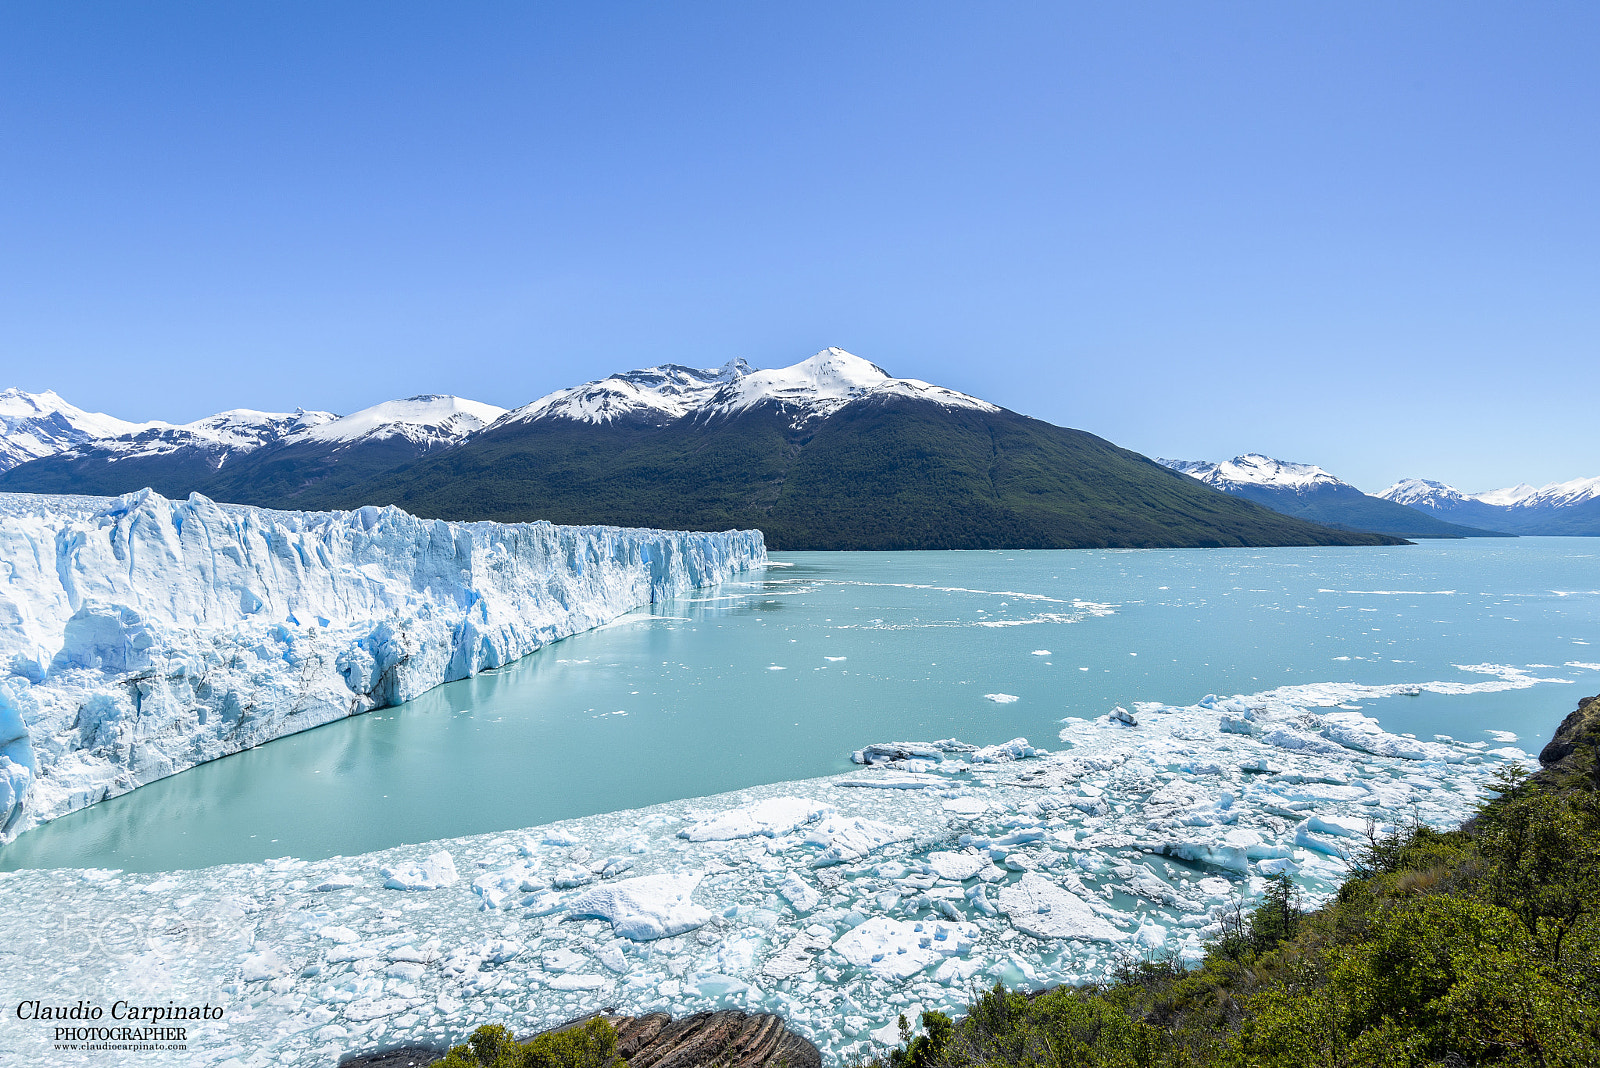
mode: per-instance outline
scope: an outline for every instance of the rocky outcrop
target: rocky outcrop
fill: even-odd
[[[1580,701],[1576,709],[1566,717],[1556,730],[1551,740],[1539,754],[1541,769],[1536,778],[1553,784],[1567,774],[1593,772],[1600,764],[1597,760],[1597,751],[1600,747],[1600,694]]]
[[[820,1053],[811,1042],[786,1028],[782,1018],[774,1014],[751,1014],[736,1010],[697,1013],[677,1020],[664,1012],[635,1017],[603,1012],[598,1014],[618,1031],[618,1052],[631,1068],[821,1068]],[[423,1068],[443,1058],[444,1051],[419,1047],[403,1047],[341,1060],[339,1068]],[[554,1030],[583,1026],[591,1017],[583,1017]]]
[[[786,1028],[781,1017],[773,1014],[750,1014],[735,1010],[699,1013],[677,1020],[662,1012],[638,1017],[606,1016],[619,1033],[619,1051],[632,1068],[686,1068],[713,1064],[720,1068],[820,1068],[820,1055],[814,1044]]]

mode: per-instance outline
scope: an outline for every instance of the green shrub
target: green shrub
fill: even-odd
[[[603,1068],[614,1060],[626,1065],[617,1055],[617,1033],[610,1023],[596,1016],[581,1025],[541,1034],[526,1042],[519,1043],[508,1029],[499,1025],[488,1025],[477,1028],[466,1043],[452,1047],[437,1068]]]

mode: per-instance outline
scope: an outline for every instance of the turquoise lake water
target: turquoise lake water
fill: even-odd
[[[1600,690],[1600,540],[1527,538],[1436,542],[1396,548],[774,554],[775,567],[647,609],[548,647],[501,671],[441,687],[405,705],[329,725],[182,773],[30,831],[0,852],[0,868],[95,866],[151,871],[289,856],[311,859],[516,827],[847,770],[851,750],[875,741],[953,737],[984,745],[1020,736],[1053,748],[1064,717],[1094,717],[1141,700],[1187,705],[1208,694],[1251,694],[1298,683],[1477,683],[1488,677],[1461,667],[1500,664],[1548,681],[1505,692],[1381,699],[1364,709],[1391,732],[1490,741],[1489,731],[1512,732],[1534,753],[1579,698]]]

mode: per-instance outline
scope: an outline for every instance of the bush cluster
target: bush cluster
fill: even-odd
[[[1589,777],[1533,783],[1512,770],[1499,781],[1498,798],[1483,806],[1468,829],[1444,833],[1420,826],[1368,841],[1335,899],[1315,911],[1303,910],[1288,879],[1274,879],[1262,903],[1226,926],[1197,967],[1166,956],[1130,963],[1108,984],[1025,994],[997,987],[977,997],[958,1021],[939,1013],[924,1013],[922,1034],[903,1028],[905,1041],[872,1068],[1142,1068],[1146,1066],[1388,1068],[1411,1066],[1592,1066],[1600,1063],[1600,799]]]

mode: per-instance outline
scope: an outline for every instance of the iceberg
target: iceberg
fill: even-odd
[[[553,641],[609,621],[633,609],[767,562],[760,531],[706,533],[423,520],[391,507],[339,512],[289,512],[219,504],[197,494],[177,503],[146,490],[116,498],[0,493],[0,759],[0,842],[48,820],[203,762],[347,716],[399,703],[442,683],[503,666]]]
[[[703,926],[713,918],[710,911],[690,901],[690,896],[703,877],[701,872],[661,874],[622,880],[588,891],[572,902],[569,914],[572,918],[597,917],[610,921],[615,935],[637,941],[648,941],[681,934]]]

